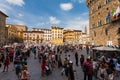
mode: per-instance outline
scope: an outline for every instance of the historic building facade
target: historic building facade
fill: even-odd
[[[0,12],[0,45],[2,43],[6,43],[7,39],[7,35],[5,34],[7,34],[5,26],[6,24],[6,17],[8,17],[6,14],[1,11]]]
[[[55,26],[51,26],[51,35],[52,39],[51,43],[56,44],[63,44],[63,28],[62,28]]]
[[[49,29],[45,29],[37,28],[33,28],[32,31],[43,31],[44,33],[43,43],[48,44],[49,42],[50,44],[52,39],[51,34],[51,30]]]
[[[31,44],[39,44],[43,42],[44,36],[44,32],[42,31],[23,31],[23,37],[24,43]]]
[[[75,38],[73,30],[64,30],[63,35],[63,40],[65,44],[73,44],[74,42],[74,36]]]
[[[69,44],[79,44],[79,38],[82,34],[82,31],[80,30],[64,30],[63,35],[63,39],[64,43]]]
[[[13,25],[6,25],[8,36],[7,34],[8,39],[7,42],[11,43],[16,41],[17,38],[18,40],[17,28]]]
[[[120,12],[119,8],[120,10],[119,4],[120,6],[120,0],[86,0],[86,4],[89,9],[89,18],[90,34],[90,39],[93,45],[108,45],[119,46],[120,44],[120,18],[118,14],[117,14],[117,17],[116,14],[116,10],[117,12],[118,13],[120,13]]]
[[[79,44],[84,45],[91,45],[90,40],[89,34],[83,33],[82,34],[79,38]]]
[[[6,24],[8,36],[8,42],[23,42],[23,31],[27,31],[27,26],[23,25],[10,24]]]

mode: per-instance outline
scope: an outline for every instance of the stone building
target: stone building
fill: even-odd
[[[7,39],[7,34],[5,26],[6,24],[6,17],[8,17],[6,14],[1,11],[0,12],[0,44],[2,44],[6,43]]]
[[[16,39],[18,39],[18,35],[17,32],[18,34],[17,29],[14,25],[6,25],[7,31],[8,35],[7,33],[7,38],[8,38],[7,42],[10,43],[16,42]]]
[[[24,43],[29,44],[38,44],[42,43],[44,36],[44,32],[42,31],[23,31],[23,37]]]
[[[106,45],[119,46],[120,44],[120,18],[118,14],[117,16],[115,15],[117,10],[118,13],[120,13],[119,6],[120,4],[120,0],[86,0],[86,4],[89,9],[89,18],[90,34],[90,38],[92,39],[90,39],[93,45]]]
[[[89,34],[83,33],[82,34],[79,38],[79,43],[82,45],[90,45],[91,44],[90,41]]]
[[[28,27],[27,29],[27,26],[23,25],[11,24],[6,24],[6,26],[8,30],[7,29],[8,35],[8,42],[23,42],[23,31],[27,31]]]
[[[79,38],[82,34],[82,31],[80,30],[64,30],[63,35],[63,37],[64,43],[69,44],[79,44]]]
[[[73,30],[64,30],[63,35],[63,40],[65,44],[73,44],[74,40],[74,34]]]
[[[56,44],[63,44],[63,28],[62,28],[55,26],[51,26],[51,35],[52,39],[51,43]]]
[[[44,33],[43,43],[46,44],[51,43],[52,38],[51,35],[51,30],[49,29],[43,29],[37,28],[33,28],[32,31],[43,31]]]

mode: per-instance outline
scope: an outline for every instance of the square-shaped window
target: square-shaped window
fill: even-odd
[[[106,0],[106,4],[108,4],[110,1],[111,0]]]

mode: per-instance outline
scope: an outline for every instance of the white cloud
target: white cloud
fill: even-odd
[[[4,3],[1,3],[0,1],[0,10],[5,13],[8,14],[9,10],[12,10],[12,8]]]
[[[20,13],[18,15],[19,17],[23,17],[24,15]]]
[[[61,9],[67,11],[71,10],[73,7],[72,3],[61,3],[60,6]]]
[[[51,16],[49,18],[50,23],[53,24],[59,24],[61,21],[55,17]]]
[[[36,27],[42,27],[46,25],[44,22],[41,22],[37,23]]]
[[[25,4],[24,0],[6,0],[8,3],[19,6],[23,6]]]
[[[71,0],[72,2],[76,2],[81,3],[85,2],[87,0]]]

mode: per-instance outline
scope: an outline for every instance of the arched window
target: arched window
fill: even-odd
[[[96,32],[94,30],[94,37],[96,37]]]
[[[102,26],[102,21],[100,19],[98,22],[98,26]]]
[[[108,35],[108,29],[106,27],[105,32],[105,34]]]
[[[100,9],[101,8],[101,4],[99,3],[98,5],[98,9]]]

